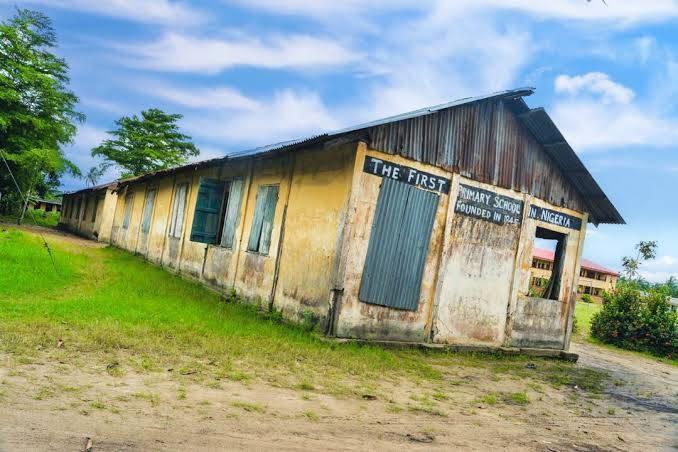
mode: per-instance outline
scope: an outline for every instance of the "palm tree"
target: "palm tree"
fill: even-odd
[[[87,173],[84,178],[87,184],[91,186],[95,186],[98,182],[104,172],[104,168],[98,167],[91,167]]]

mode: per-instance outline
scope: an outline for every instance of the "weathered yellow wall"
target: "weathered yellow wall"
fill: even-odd
[[[336,334],[341,337],[413,341],[479,345],[562,348],[567,343],[572,303],[585,227],[581,232],[528,219],[529,206],[533,204],[586,219],[581,213],[557,207],[527,195],[481,183],[426,165],[369,149],[360,145],[355,162],[353,185],[347,218],[345,241],[342,252],[343,278],[343,294],[336,323]],[[362,303],[358,297],[373,219],[382,179],[362,171],[365,154],[452,179],[450,195],[441,194],[425,267],[418,310],[414,312]],[[533,242],[537,224],[568,235],[560,301],[527,298]],[[460,182],[524,201],[523,219],[520,225],[500,225],[454,213]]]
[[[345,232],[345,240],[342,259],[344,268],[343,279],[343,294],[341,299],[336,327],[336,336],[375,339],[424,341],[430,318],[432,302],[434,297],[440,249],[449,199],[448,195],[440,194],[439,202],[425,266],[421,292],[417,311],[398,310],[361,302],[358,297],[362,276],[362,272],[366,257],[374,215],[382,178],[363,172],[364,159],[366,155],[405,165],[450,179],[451,173],[431,166],[367,148],[362,142],[358,148],[354,168],[351,198]]]
[[[240,293],[267,306],[272,296],[283,218],[286,223],[284,240],[279,259],[279,275],[274,298],[274,308],[283,310],[287,317],[298,318],[300,311],[310,307],[319,318],[327,315],[340,224],[344,217],[354,166],[355,143],[328,149],[310,149],[287,155],[237,161],[196,170],[180,171],[174,174],[128,185],[119,192],[113,223],[113,243],[117,246],[143,255],[149,260],[201,281],[218,290],[227,291],[234,287]],[[224,180],[243,178],[243,194],[232,249],[189,241],[198,191],[200,177]],[[269,251],[266,256],[246,250],[255,208],[258,186],[279,184],[279,196],[274,219]],[[176,187],[185,182],[190,183],[181,238],[169,237],[169,227]],[[158,187],[152,218],[152,226],[148,235],[141,233],[140,228],[146,191],[152,186]],[[134,204],[129,229],[122,229],[126,193],[134,193]]]
[[[490,191],[519,200],[525,200],[521,194],[457,176],[453,182],[450,195],[452,200],[449,207],[439,274],[433,334],[433,341],[441,343],[479,344],[499,346],[503,343],[508,301],[510,296],[515,260],[521,229],[520,225],[506,224],[502,225],[455,213],[455,207],[460,183]]]
[[[109,189],[103,188],[95,191],[89,191],[82,193],[72,194],[64,196],[64,203],[69,206],[68,210],[64,214],[63,210],[59,223],[65,228],[75,233],[104,242],[110,241],[110,236],[116,201],[116,194]],[[82,199],[81,216],[71,218],[71,212],[75,207],[76,199]],[[95,222],[91,221],[92,210],[96,204],[97,212]],[[98,203],[94,202],[98,199]]]
[[[274,279],[275,265],[278,249],[283,211],[289,188],[289,177],[291,173],[293,161],[289,155],[255,160],[252,176],[244,202],[243,233],[241,237],[235,281],[235,289],[249,298],[261,300],[265,305],[269,302]],[[267,255],[250,252],[246,250],[255,208],[257,191],[260,185],[279,184],[279,196],[275,211],[274,220],[269,251]]]
[[[304,310],[311,310],[317,317],[325,317],[328,311],[339,238],[340,226],[345,217],[354,168],[356,144],[351,143],[328,150],[309,150],[294,154],[294,170],[287,206],[282,253],[280,259],[280,267],[274,302],[275,308],[282,310],[286,317],[294,318]],[[285,200],[280,198],[279,203],[284,204]]]
[[[580,269],[581,256],[586,230],[587,216],[575,211],[554,206],[531,196],[526,196],[526,210],[531,204],[571,215],[582,219],[582,228],[578,231],[539,221],[525,216],[517,256],[517,270],[514,275],[513,290],[510,301],[507,331],[506,345],[525,347],[568,348],[571,329],[571,318],[576,300],[576,290]],[[567,242],[559,300],[548,300],[530,297],[529,292],[536,226],[541,226],[567,235]]]
[[[239,178],[243,180],[243,193],[241,194],[240,213],[235,232],[233,244],[232,248],[226,248],[219,245],[208,245],[202,277],[210,285],[221,288],[226,291],[235,285],[235,274],[237,263],[237,259],[242,247],[246,247],[246,242],[243,244],[239,239],[243,233],[243,214],[245,210],[245,199],[247,195],[246,191],[250,180],[250,171],[252,163],[248,161],[237,161],[232,163],[224,165],[221,169],[220,179],[229,181]]]

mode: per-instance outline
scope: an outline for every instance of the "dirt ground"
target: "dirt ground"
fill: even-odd
[[[576,388],[535,387],[528,405],[505,403],[493,404],[478,398],[488,390],[511,391],[519,382],[512,379],[498,381],[482,369],[464,368],[459,371],[460,382],[451,383],[440,397],[441,412],[401,409],[416,393],[417,387],[392,387],[374,399],[338,398],[309,391],[277,388],[263,383],[222,382],[208,386],[177,379],[175,372],[114,375],[98,366],[75,366],[58,363],[46,353],[45,359],[23,364],[8,355],[0,356],[0,450],[83,450],[89,437],[94,450],[222,450],[226,449],[329,450],[455,449],[486,450],[492,449],[553,451],[570,450],[668,450],[678,445],[678,376],[674,367],[644,358],[591,345],[577,344],[574,349],[580,354],[580,365],[602,369],[611,373],[609,388],[597,398],[578,396]]]
[[[395,449],[583,451],[618,450],[675,450],[678,446],[678,373],[675,367],[639,355],[577,342],[571,349],[580,355],[578,365],[610,374],[603,394],[588,393],[576,387],[537,384],[515,375],[498,375],[485,368],[466,366],[447,370],[445,379],[432,388],[429,382],[382,383],[376,393],[342,397],[329,395],[310,388],[286,389],[261,381],[202,380],[173,369],[141,373],[133,369],[108,369],[97,356],[68,357],[68,344],[59,350],[40,350],[30,359],[0,352],[0,451],[31,450],[84,450],[89,438],[93,451],[148,450],[317,450],[391,450]],[[514,394],[524,390],[529,401],[493,399],[487,394]],[[79,245],[98,246],[93,242],[63,235]],[[434,397],[426,402],[421,394]]]

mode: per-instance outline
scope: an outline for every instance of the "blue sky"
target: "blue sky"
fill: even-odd
[[[67,155],[84,170],[97,163],[88,152],[104,138],[116,118],[154,106],[185,115],[181,124],[208,158],[245,148],[337,128],[454,99],[527,85],[538,88],[527,104],[545,107],[629,225],[590,227],[585,256],[617,270],[621,256],[632,253],[634,242],[652,239],[660,241],[659,258],[643,267],[645,277],[661,281],[678,270],[678,0],[622,1],[551,0],[543,3],[530,0],[315,0],[215,0],[211,1],[131,0],[100,1],[86,0],[0,0],[0,19],[9,18],[16,6],[37,9],[52,17],[59,38],[59,52],[71,66],[72,88],[81,99],[80,108],[88,117]],[[81,180],[65,179],[65,190],[84,186]]]

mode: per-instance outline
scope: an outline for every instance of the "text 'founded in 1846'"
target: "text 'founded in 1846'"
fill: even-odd
[[[468,216],[492,222],[499,225],[508,224],[520,224],[522,219],[523,205],[523,201],[497,194],[491,191],[478,188],[462,184],[459,184],[459,191],[455,206],[455,212]]]

